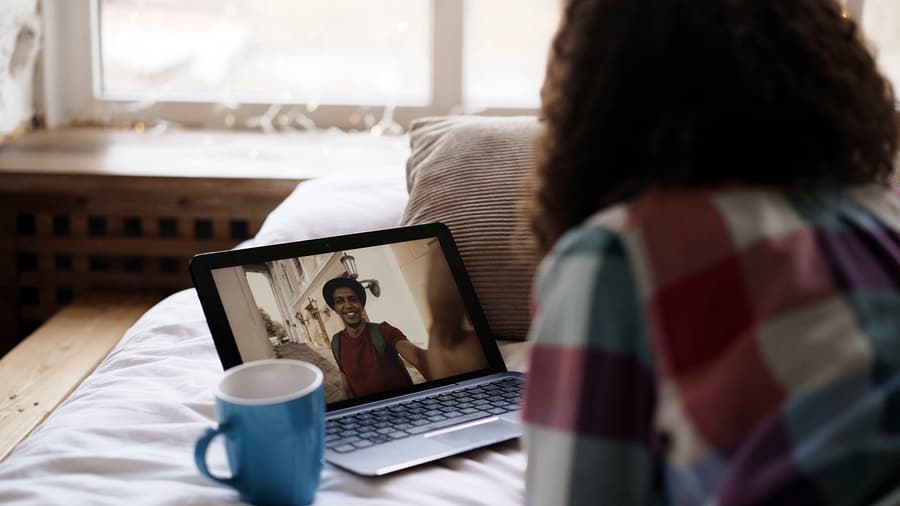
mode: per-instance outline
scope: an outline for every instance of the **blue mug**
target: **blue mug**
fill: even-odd
[[[229,369],[219,383],[215,396],[219,427],[207,429],[195,445],[195,461],[200,472],[212,480],[236,488],[243,500],[258,504],[310,504],[318,487],[323,464],[325,411],[322,371],[313,365],[299,360],[273,359],[251,362]],[[232,475],[228,477],[215,476],[208,469],[206,459],[209,443],[218,435],[224,435],[227,456]]]

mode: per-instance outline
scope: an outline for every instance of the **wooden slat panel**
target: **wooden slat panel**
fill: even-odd
[[[77,213],[73,213],[72,210],[67,210],[65,214],[70,217],[71,235],[73,237],[83,237],[87,236],[87,217],[85,214]]]
[[[28,320],[42,322],[49,319],[57,312],[58,308],[54,307],[32,306],[24,305],[21,309],[20,313],[25,320]]]
[[[26,194],[31,193],[42,194],[49,192],[74,198],[80,194],[103,195],[111,199],[116,199],[122,197],[112,192],[131,190],[136,193],[173,196],[168,200],[188,208],[197,203],[210,202],[219,203],[223,200],[239,198],[249,201],[275,195],[284,196],[295,188],[300,180],[294,179],[218,178],[166,177],[148,177],[139,175],[119,176],[88,174],[65,175],[41,173],[30,170],[0,171],[0,175],[6,182],[5,190],[17,194]]]
[[[135,182],[131,185],[100,190],[89,188],[79,189],[74,187],[62,192],[49,187],[46,191],[18,191],[8,186],[16,180],[12,175],[0,173],[0,192],[4,201],[0,205],[26,212],[45,211],[51,213],[117,214],[128,211],[145,216],[151,213],[160,216],[214,216],[227,217],[239,212],[248,216],[264,215],[289,193],[289,189],[258,194],[249,193],[241,195],[227,194],[203,194],[211,190],[205,185],[192,185],[189,179],[179,183],[178,188],[170,188],[166,191],[148,191]],[[220,185],[233,184],[240,186],[242,182],[219,181]]]
[[[32,322],[42,321],[73,294],[95,289],[120,288],[163,294],[192,286],[186,265],[193,254],[232,248],[241,240],[231,237],[231,220],[246,220],[249,235],[253,236],[268,213],[294,189],[300,180],[259,178],[259,161],[235,171],[221,169],[227,160],[210,160],[202,177],[186,176],[186,171],[171,171],[171,164],[183,158],[184,139],[197,137],[191,133],[155,140],[104,132],[36,132],[5,146],[0,155],[0,213],[4,213],[0,233],[0,354],[10,348]],[[16,257],[24,253],[37,255],[33,272],[16,272]],[[130,151],[140,160],[107,156],[121,152],[119,142],[141,144],[140,150]],[[194,233],[194,222],[200,218],[213,224],[208,239],[197,239]],[[160,219],[177,224],[177,235],[162,234]],[[68,221],[68,234],[54,234],[54,219],[62,226]],[[90,223],[104,222],[103,232],[92,233]],[[16,218],[22,214],[22,236],[16,232]],[[26,309],[19,300],[24,294],[31,300]],[[78,158],[81,169],[72,169],[71,162]],[[156,163],[165,166],[162,171],[151,170]],[[135,163],[150,170],[136,169]]]
[[[240,241],[228,239],[169,239],[147,238],[99,237],[90,237],[80,241],[73,241],[69,238],[26,238],[19,238],[20,250],[35,252],[51,252],[64,251],[74,254],[95,254],[157,256],[190,255],[205,252],[230,249]]]
[[[4,459],[22,439],[28,435],[61,402],[68,396],[99,363],[119,340],[127,328],[156,301],[155,297],[127,295],[89,297],[68,306],[0,360],[0,460]]]
[[[35,216],[36,236],[41,237],[48,237],[53,235],[52,224],[52,215],[49,213],[37,213]]]
[[[101,287],[114,288],[118,286],[132,291],[143,287],[148,290],[167,289],[180,289],[192,286],[190,276],[187,270],[188,259],[179,259],[178,273],[164,273],[160,272],[158,259],[146,266],[143,272],[137,273],[115,272],[91,272],[87,277],[84,273],[59,272],[51,274],[33,273],[21,273],[20,278],[20,285],[38,286],[48,280],[53,280],[56,285],[61,285],[89,287]]]
[[[18,286],[16,270],[16,235],[15,216],[14,212],[0,210],[0,323],[4,328],[0,333],[0,355],[9,350],[14,344],[18,338],[20,321],[18,317]]]

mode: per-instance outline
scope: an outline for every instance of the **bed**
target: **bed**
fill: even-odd
[[[237,492],[201,477],[191,456],[196,438],[215,422],[213,387],[223,372],[194,290],[184,290],[164,299],[142,315],[89,377],[0,464],[0,504],[214,504],[239,502]],[[444,221],[453,231],[495,334],[498,340],[510,370],[524,370],[526,364],[527,294],[534,260],[513,251],[513,245],[527,237],[516,208],[526,188],[525,176],[532,161],[530,144],[537,127],[533,118],[491,119],[438,118],[415,123],[410,134],[412,149],[408,166],[375,170],[363,175],[325,177],[301,183],[267,218],[258,234],[238,248],[376,229],[423,221]],[[378,479],[361,478],[326,464],[315,504],[522,504],[524,491],[525,457],[519,442],[509,442]],[[213,472],[227,473],[223,447],[214,445],[208,458]],[[513,290],[524,304],[512,310],[494,295]]]

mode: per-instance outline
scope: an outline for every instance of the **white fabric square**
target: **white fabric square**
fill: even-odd
[[[735,245],[739,249],[743,249],[763,238],[779,238],[788,236],[807,227],[803,220],[793,209],[780,193],[756,190],[736,190],[721,193],[714,196],[713,201],[727,223]]]
[[[710,447],[691,423],[691,418],[685,411],[675,383],[664,379],[659,390],[659,396],[655,422],[655,430],[670,435],[670,445],[668,449],[668,458],[670,463],[676,467],[687,467],[709,456],[711,452]]]
[[[824,300],[787,312],[760,325],[756,332],[757,342],[770,370],[783,386],[792,393],[812,389],[832,382],[851,373],[868,368],[874,355],[867,338],[858,327],[855,315],[846,300],[839,295]]]
[[[871,213],[895,230],[900,229],[900,197],[880,186],[869,185],[851,189],[847,191],[848,196]]]

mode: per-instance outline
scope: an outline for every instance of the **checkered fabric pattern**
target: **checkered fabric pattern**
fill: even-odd
[[[829,191],[783,192],[743,187],[650,191],[628,204],[602,212],[562,238],[540,268],[534,287],[531,364],[524,401],[528,458],[528,503],[534,505],[585,504],[619,505],[640,504],[867,504],[900,485],[900,194],[878,185]]]

